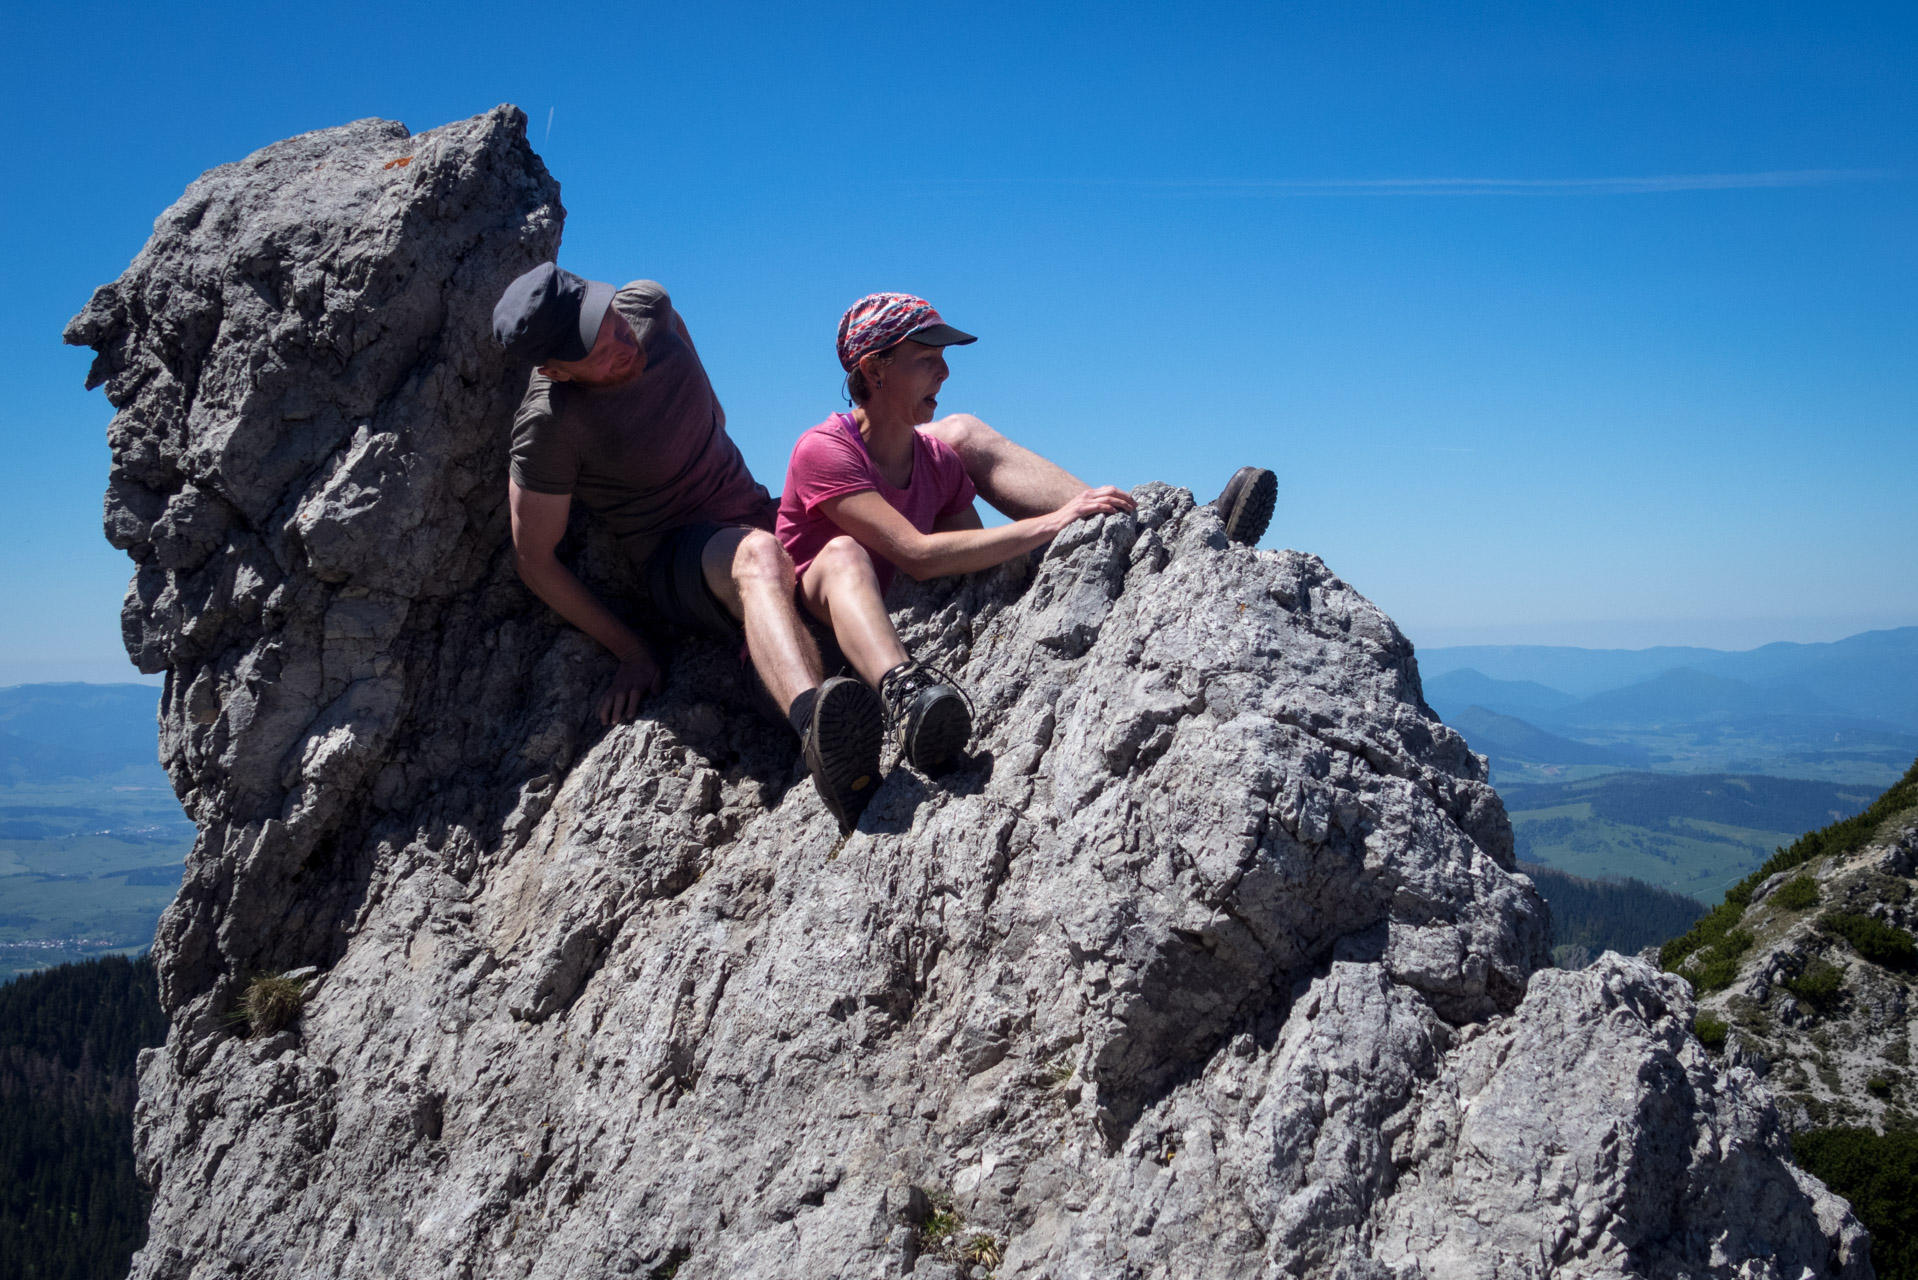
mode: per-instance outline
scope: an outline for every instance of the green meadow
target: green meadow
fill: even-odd
[[[1869,786],[1747,775],[1680,775],[1616,772],[1549,784],[1499,785],[1513,823],[1519,857],[1589,879],[1630,878],[1692,897],[1707,905],[1715,904],[1730,887],[1803,832],[1860,810],[1876,792]]]
[[[177,891],[194,832],[175,799],[165,775],[157,766],[134,766],[89,779],[0,785],[0,983],[20,973],[97,955],[144,950],[150,944],[158,917]]]

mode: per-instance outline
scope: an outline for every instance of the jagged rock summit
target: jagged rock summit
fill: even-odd
[[[556,251],[563,211],[516,108],[417,135],[378,120],[296,137],[202,176],[158,222],[146,250],[72,322],[115,406],[107,534],[139,564],[124,610],[128,649],[144,671],[166,671],[161,753],[201,836],[156,944],[172,1034],[143,1060],[138,1155],[157,1197],[135,1277],[878,1276],[1162,1277],[1869,1274],[1864,1238],[1842,1203],[1789,1165],[1771,1105],[1750,1072],[1718,1070],[1691,1035],[1687,985],[1615,955],[1578,974],[1548,969],[1545,907],[1512,862],[1509,826],[1479,759],[1424,706],[1411,647],[1387,618],[1310,555],[1234,548],[1184,490],[1141,486],[1138,517],[1086,521],[1032,559],[914,590],[900,602],[908,642],[967,682],[980,705],[974,755],[937,784],[896,768],[852,836],[841,840],[782,734],[751,716],[733,656],[691,644],[638,724],[602,732],[587,716],[606,663],[516,583],[503,504],[507,425],[523,378],[490,350],[486,315],[505,281]],[[313,975],[295,1025],[248,1039],[232,1016],[251,977],[286,970]],[[621,566],[586,522],[566,552],[610,592]]]

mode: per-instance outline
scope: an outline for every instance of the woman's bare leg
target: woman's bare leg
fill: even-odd
[[[845,535],[831,540],[807,568],[800,584],[802,598],[811,614],[831,627],[842,651],[861,677],[876,689],[884,674],[908,659],[885,608],[870,555],[859,543]]]

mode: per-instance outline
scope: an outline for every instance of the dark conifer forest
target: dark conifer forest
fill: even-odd
[[[162,1043],[166,1029],[150,960],[114,956],[66,965],[0,985],[0,1280],[116,1280],[126,1274],[131,1256],[144,1240],[148,1198],[134,1176],[131,1132],[138,1050]]]
[[[1519,869],[1532,878],[1552,910],[1555,949],[1579,949],[1588,960],[1609,949],[1629,956],[1682,932],[1707,911],[1704,905],[1692,898],[1633,879],[1591,879],[1573,875],[1537,863],[1521,862]]]

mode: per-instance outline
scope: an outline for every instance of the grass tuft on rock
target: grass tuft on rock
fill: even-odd
[[[1002,1251],[995,1238],[987,1234],[975,1234],[960,1253],[964,1261],[989,1268],[996,1267],[1002,1259]]]
[[[306,981],[278,974],[264,974],[255,977],[248,985],[242,1000],[240,1012],[247,1025],[249,1036],[256,1038],[273,1034],[290,1026],[299,1013]]]
[[[948,1206],[936,1208],[927,1218],[920,1228],[921,1242],[927,1246],[939,1246],[953,1236],[961,1224],[961,1217]]]

